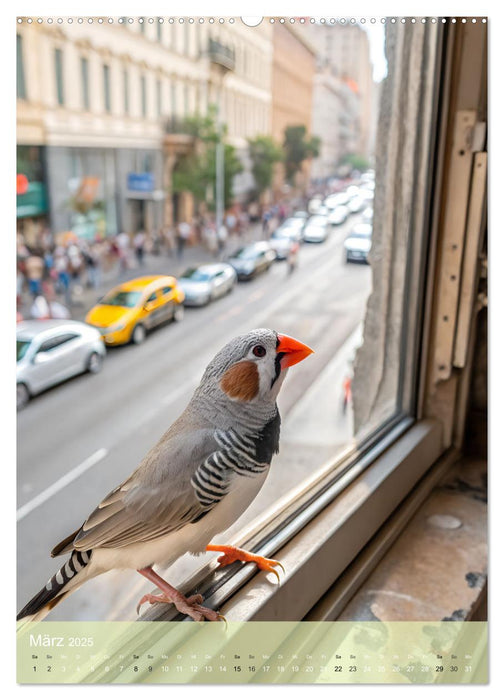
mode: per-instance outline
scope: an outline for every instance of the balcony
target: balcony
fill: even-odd
[[[208,56],[211,62],[225,71],[233,71],[235,68],[235,52],[233,48],[222,44],[218,41],[213,39],[209,39],[208,46]]]

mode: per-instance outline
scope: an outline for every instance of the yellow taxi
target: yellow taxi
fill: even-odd
[[[181,321],[184,314],[184,292],[178,285],[177,280],[171,276],[157,275],[136,278],[117,286],[111,290],[88,312],[85,321],[99,330],[106,345],[120,345],[130,342],[141,344],[149,330],[169,320]]]

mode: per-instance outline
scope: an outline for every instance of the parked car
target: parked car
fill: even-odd
[[[369,263],[368,258],[372,242],[372,225],[367,223],[356,224],[344,242],[346,262],[360,262]]]
[[[319,210],[323,205],[322,197],[320,196],[316,196],[311,199],[308,204],[308,212],[311,214],[316,214],[320,211]]]
[[[293,213],[291,218],[298,218],[303,219],[305,223],[307,221],[309,217],[309,213],[305,211],[301,210],[298,210]]]
[[[246,246],[240,249],[229,258],[228,263],[232,265],[236,272],[239,280],[245,280],[250,279],[263,272],[269,269],[276,257],[275,252],[270,244],[265,241],[260,241]]]
[[[361,218],[363,223],[372,223],[373,217],[373,208],[368,206],[363,210]]]
[[[156,275],[136,278],[115,287],[99,300],[86,316],[86,322],[98,329],[107,345],[121,345],[130,342],[137,344],[143,343],[148,331],[168,320],[181,321],[184,314],[184,293],[174,276]]]
[[[362,211],[367,204],[367,201],[359,195],[358,195],[351,198],[348,203],[348,207],[349,211],[353,214]]]
[[[279,229],[289,230],[293,232],[296,231],[299,237],[300,241],[302,237],[302,231],[308,218],[304,219],[300,217],[293,216],[284,220]]]
[[[230,292],[236,284],[237,279],[237,275],[233,267],[226,263],[215,263],[201,265],[197,267],[187,269],[178,280],[179,285],[185,294],[184,305],[189,306],[202,306]]]
[[[338,205],[338,206],[330,210],[328,216],[329,223],[332,225],[339,225],[343,223],[347,220],[349,213],[349,208],[345,205]]]
[[[302,240],[302,227],[301,229],[294,227],[287,227],[281,226],[273,233],[269,241],[271,246],[275,252],[277,261],[286,259],[292,248],[293,244],[298,243]]]
[[[17,352],[16,378],[17,384],[17,410],[23,409],[31,397],[82,372],[99,373],[106,354],[106,349],[100,334],[95,328],[77,321],[49,319],[21,321],[16,328]]]
[[[348,194],[344,192],[336,193],[330,195],[324,200],[324,204],[326,208],[330,210],[343,205],[347,205],[350,198]]]
[[[329,221],[327,216],[322,216],[316,215],[309,219],[303,231],[303,237],[304,241],[309,242],[320,243],[325,241],[329,235],[330,227]]]

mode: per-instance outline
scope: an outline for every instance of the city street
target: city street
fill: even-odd
[[[279,403],[283,424],[280,454],[276,456],[264,490],[232,530],[237,531],[279,496],[284,495],[352,438],[351,410],[343,414],[343,378],[350,364],[371,286],[371,269],[366,265],[343,263],[343,240],[350,227],[359,219],[358,214],[333,230],[326,244],[304,244],[300,252],[298,269],[288,277],[286,262],[279,262],[254,281],[238,284],[232,293],[205,308],[187,309],[183,321],[169,324],[151,333],[142,345],[109,349],[102,371],[97,375],[83,375],[34,398],[18,416],[17,452],[18,472],[18,609],[32,596],[63,563],[63,558],[52,560],[49,554],[55,544],[79,527],[101,498],[134,470],[140,460],[185,407],[205,368],[216,352],[233,336],[256,327],[268,327],[298,338],[316,350],[304,364],[292,368],[281,392]],[[134,619],[137,600],[153,587],[134,572],[113,572],[88,583],[49,614],[48,620],[107,619]],[[176,585],[191,567],[200,567],[205,559],[191,557],[172,566],[168,580]],[[162,258],[158,272],[170,273],[168,258]],[[303,416],[304,406],[311,422],[319,421],[318,430],[313,430]]]

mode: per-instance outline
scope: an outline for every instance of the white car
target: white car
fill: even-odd
[[[230,292],[236,284],[237,278],[236,272],[232,266],[226,263],[214,263],[201,265],[195,268],[191,268],[185,271],[182,276],[178,278],[178,283],[184,292],[185,296],[184,301],[184,305],[189,306],[202,306]]]
[[[307,209],[310,214],[315,214],[319,212],[319,210],[323,205],[322,198],[320,197],[314,197],[309,201]]]
[[[328,215],[328,219],[330,224],[336,226],[341,224],[345,222],[349,215],[349,208],[345,205],[339,205],[331,210]]]
[[[305,219],[298,216],[293,216],[284,220],[278,229],[288,230],[292,232],[296,231],[299,236],[299,240],[302,238],[301,233],[304,226],[308,217]]]
[[[348,208],[352,214],[357,213],[363,210],[367,203],[362,197],[358,195],[351,198],[348,204]]]
[[[368,206],[362,213],[362,222],[365,223],[372,223],[373,219],[373,208]]]
[[[20,322],[17,326],[16,338],[17,342],[17,363],[16,370],[17,392],[17,410],[23,409],[31,397],[50,387],[60,383],[73,376],[84,372],[97,373],[101,370],[106,353],[106,348],[98,330],[86,324],[77,321],[52,319],[50,320],[32,320]]]
[[[372,243],[372,224],[361,223],[356,225],[345,240],[344,243],[346,262],[358,262],[369,263],[368,259]]]
[[[286,259],[294,243],[298,242],[302,240],[302,233],[303,227],[289,227],[282,225],[271,235],[269,242],[275,252],[277,261]]]
[[[343,206],[348,204],[350,198],[348,194],[343,192],[332,194],[325,199],[324,203],[327,209],[331,210],[339,206]]]
[[[327,216],[321,216],[317,215],[311,217],[308,221],[303,232],[303,238],[305,242],[321,243],[325,241],[329,235],[330,225]]]

